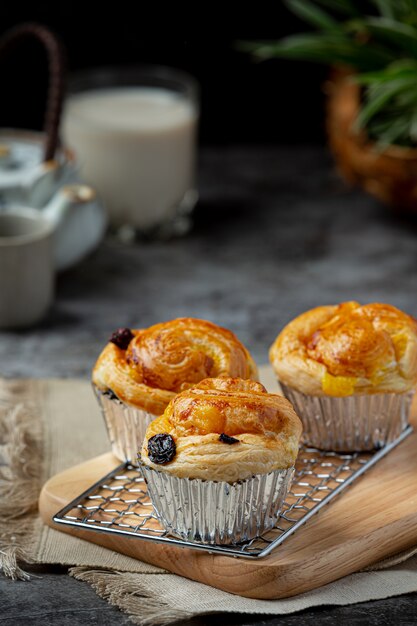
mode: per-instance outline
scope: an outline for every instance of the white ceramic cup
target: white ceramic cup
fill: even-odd
[[[36,217],[27,212],[22,211],[18,213],[0,214],[0,328],[5,329],[22,328],[30,326],[40,321],[46,313],[52,302],[54,291],[53,225],[40,216]]]

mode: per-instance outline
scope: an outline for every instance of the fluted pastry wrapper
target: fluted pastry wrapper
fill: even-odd
[[[342,397],[307,395],[286,385],[279,381],[283,394],[293,405],[303,424],[303,440],[306,445],[321,449],[345,452],[366,451],[380,448],[396,439],[407,426],[411,403],[415,391],[400,393],[358,394]]]
[[[171,534],[185,540],[209,544],[234,544],[247,541],[263,534],[275,526],[293,478],[294,467],[253,476],[247,479],[233,483],[210,481],[198,479],[181,478],[163,471],[159,471],[141,463],[141,468],[155,512],[164,528]]]
[[[124,462],[129,462],[134,465],[138,465],[138,453],[142,446],[146,431],[149,425],[157,416],[148,412],[126,404],[116,398],[112,398],[107,394],[103,392],[93,385],[94,390],[104,419],[113,454],[120,460]]]

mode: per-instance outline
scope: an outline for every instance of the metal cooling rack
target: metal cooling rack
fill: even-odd
[[[244,543],[235,545],[209,545],[182,540],[169,535],[162,527],[155,514],[147,493],[147,488],[139,469],[129,464],[122,464],[101,479],[55,515],[53,519],[57,524],[65,524],[97,531],[206,551],[212,553],[245,558],[260,558],[266,556],[349,485],[386,455],[412,432],[410,425],[398,439],[375,452],[344,454],[322,451],[312,448],[302,447],[297,460],[293,483],[275,528],[260,537]]]

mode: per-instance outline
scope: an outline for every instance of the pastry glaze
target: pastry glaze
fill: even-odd
[[[276,469],[286,469],[294,465],[302,429],[301,423],[290,402],[278,395],[268,393],[263,385],[254,381],[235,378],[218,378],[205,380],[176,396],[169,404],[163,415],[153,421],[148,427],[141,453],[142,462],[155,469],[170,473],[181,478],[195,478],[231,482],[258,474],[264,474]],[[158,433],[167,433],[173,437],[176,445],[176,455],[172,461],[164,465],[153,464],[148,457],[148,440]],[[222,442],[219,438],[222,433],[237,439],[237,443],[230,444]]]
[[[143,330],[132,330],[134,337],[125,351],[109,341],[100,355],[93,370],[92,382],[102,391],[112,390],[120,400],[156,415],[161,415],[172,398],[179,392],[188,388],[207,377],[228,376],[257,379],[257,368],[249,352],[232,332],[207,321],[190,318],[181,318],[158,324]]]
[[[333,306],[321,306],[306,312],[289,323],[278,336],[270,350],[270,360],[280,381],[305,394],[316,395],[346,396],[359,393],[401,393],[411,390],[417,382],[417,320],[391,305],[376,303],[365,305],[352,301]]]

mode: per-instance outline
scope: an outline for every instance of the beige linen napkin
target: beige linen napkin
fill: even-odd
[[[286,614],[321,605],[344,605],[417,591],[417,556],[403,560],[413,555],[414,550],[398,557],[396,565],[389,568],[355,574],[321,588],[289,599],[268,601],[241,598],[177,576],[155,567],[59,532],[43,525],[37,513],[36,504],[41,485],[49,476],[108,450],[108,441],[99,411],[89,383],[78,380],[22,380],[18,381],[2,381],[0,385],[0,569],[13,578],[23,578],[27,575],[17,563],[27,561],[48,564],[57,563],[72,566],[72,575],[91,584],[98,594],[127,613],[136,624],[166,624],[200,614],[219,612]],[[271,391],[277,389],[269,368],[261,368],[261,378]]]

